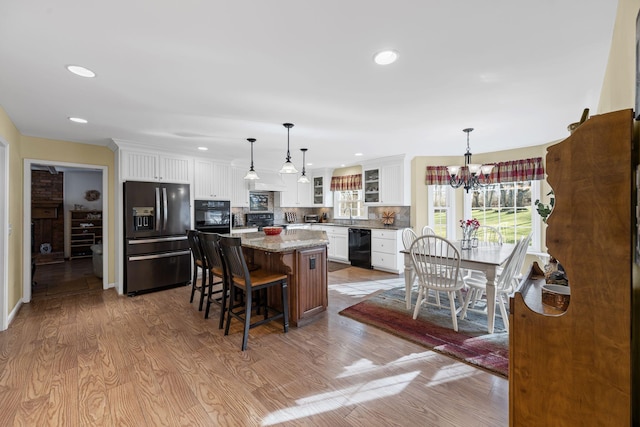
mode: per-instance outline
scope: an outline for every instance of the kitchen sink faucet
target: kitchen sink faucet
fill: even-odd
[[[354,222],[352,214],[352,207],[348,207],[342,212],[345,213],[348,211],[349,215],[350,226],[354,224]]]

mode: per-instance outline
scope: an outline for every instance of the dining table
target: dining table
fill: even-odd
[[[469,249],[461,249],[460,241],[452,242],[460,254],[460,268],[480,271],[484,273],[487,279],[486,292],[488,319],[487,321],[488,325],[487,329],[489,333],[493,333],[494,329],[496,295],[495,280],[499,268],[508,258],[515,248],[515,244],[508,244],[485,246],[480,246]],[[411,310],[411,294],[415,277],[414,269],[410,251],[405,249],[400,251],[404,256],[405,299],[407,309]]]

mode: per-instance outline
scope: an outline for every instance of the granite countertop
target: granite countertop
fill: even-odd
[[[285,225],[279,225],[285,227],[285,226],[310,225],[331,226],[364,229],[377,229],[400,230],[407,228],[394,225],[389,226],[383,225],[379,223],[367,224],[355,224],[341,223],[327,222],[323,223],[317,222],[319,223],[289,223]]]
[[[240,237],[243,248],[244,247],[268,251],[269,252],[285,252],[300,249],[321,246],[326,246],[329,242],[327,235],[324,231],[300,229],[293,229],[291,230],[283,230],[280,235],[272,236],[267,236],[264,232],[230,233],[234,237]]]

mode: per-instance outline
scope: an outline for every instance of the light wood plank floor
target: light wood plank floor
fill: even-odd
[[[211,318],[205,321],[195,302],[189,305],[189,286],[129,298],[110,290],[37,300],[23,306],[8,330],[0,333],[0,426],[154,426],[158,425],[213,426],[504,426],[508,424],[508,381],[337,314],[341,310],[375,291],[404,283],[399,276],[349,267],[330,274],[330,309],[316,322],[283,335],[280,324],[269,324],[251,330],[247,352],[240,352],[241,326],[233,321],[231,334],[226,337],[217,328],[218,307],[213,305]]]

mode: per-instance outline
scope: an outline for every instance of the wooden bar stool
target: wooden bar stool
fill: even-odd
[[[192,288],[191,292],[190,303],[193,303],[194,297],[196,291],[200,292],[199,311],[202,311],[204,300],[208,290],[207,273],[209,268],[200,243],[197,230],[186,230],[188,241],[194,261],[193,268],[193,277],[191,282]],[[201,281],[199,285],[197,280],[199,268],[201,271]]]
[[[227,305],[227,301],[229,286],[229,277],[226,266],[224,262],[219,242],[220,240],[220,235],[216,233],[208,233],[200,232],[199,235],[200,242],[206,258],[209,269],[209,277],[212,282],[210,288],[207,299],[205,314],[205,320],[209,317],[210,306],[213,302],[221,306],[219,325],[219,329],[222,329]],[[219,290],[214,290],[214,286],[218,284],[222,285]],[[217,277],[219,281],[213,283],[213,277]]]
[[[241,238],[221,236],[220,241],[223,257],[229,274],[230,298],[224,335],[228,335],[231,319],[236,318],[244,323],[244,332],[241,350],[246,351],[249,329],[279,318],[283,318],[284,333],[288,332],[289,320],[287,275],[262,268],[252,271],[248,269],[242,249]],[[281,287],[282,303],[282,311],[267,306],[266,289],[273,286]],[[262,302],[258,307],[264,310],[264,318],[251,324],[252,298],[254,290],[266,294],[261,298]],[[234,304],[236,291],[243,291],[245,296],[244,304]],[[275,313],[269,316],[270,311]]]

